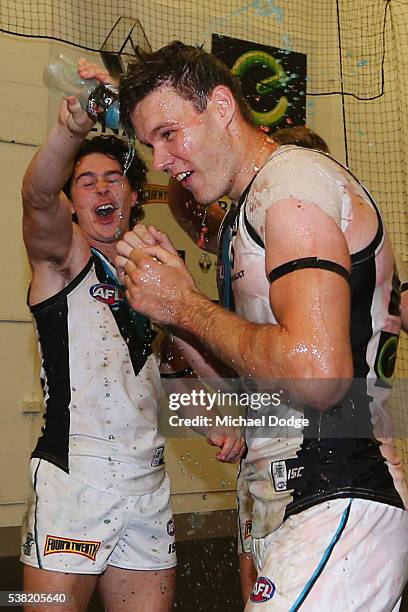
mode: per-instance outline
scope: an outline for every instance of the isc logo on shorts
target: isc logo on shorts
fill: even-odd
[[[56,536],[48,535],[47,534],[44,549],[44,556],[57,553],[65,553],[78,554],[86,557],[94,561],[95,561],[97,553],[101,545],[101,541],[91,541],[77,540],[66,538],[61,538]]]
[[[251,536],[252,528],[252,520],[246,520],[245,525],[244,539],[246,539]]]
[[[269,578],[260,576],[257,580],[254,585],[253,590],[250,596],[250,601],[256,603],[262,603],[270,600],[273,596],[275,592],[275,586]]]

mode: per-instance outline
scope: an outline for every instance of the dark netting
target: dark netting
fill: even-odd
[[[132,54],[136,45],[156,49],[176,38],[188,43],[204,45],[207,50],[211,50],[212,35],[217,34],[307,54],[307,103],[306,122],[316,131],[331,135],[330,124],[336,122],[338,133],[344,141],[344,157],[351,170],[364,181],[380,205],[385,217],[394,243],[404,259],[408,261],[406,204],[407,170],[405,152],[408,141],[408,78],[408,0],[254,0],[250,2],[226,0],[148,0],[109,2],[101,0],[97,3],[83,0],[3,0],[0,24],[1,31],[21,36],[48,38],[66,42],[90,50]],[[403,338],[399,361],[399,376],[408,376],[408,351]],[[396,411],[408,430],[408,417],[404,417],[405,393],[400,394]],[[336,105],[337,113],[330,114]]]

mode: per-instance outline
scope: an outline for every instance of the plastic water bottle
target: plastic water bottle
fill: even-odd
[[[43,78],[44,82],[48,87],[57,91],[66,96],[73,96],[77,97],[82,107],[94,121],[103,121],[108,128],[115,129],[120,128],[120,120],[118,96],[118,92],[116,88],[110,85],[102,84],[96,79],[82,79],[78,73],[76,63],[62,54],[60,54],[44,69]]]

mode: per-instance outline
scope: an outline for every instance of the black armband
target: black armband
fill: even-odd
[[[340,275],[350,284],[350,273],[342,266],[332,261],[318,258],[319,257],[305,257],[288,262],[273,269],[268,275],[268,279],[270,283],[275,281],[285,275],[297,270],[309,268],[316,268],[330,271]]]

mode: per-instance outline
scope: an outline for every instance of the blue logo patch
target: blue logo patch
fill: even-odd
[[[250,601],[256,603],[263,603],[270,600],[274,595],[276,589],[274,585],[271,580],[266,577],[260,576],[257,580],[254,585],[253,590],[250,596]]]

